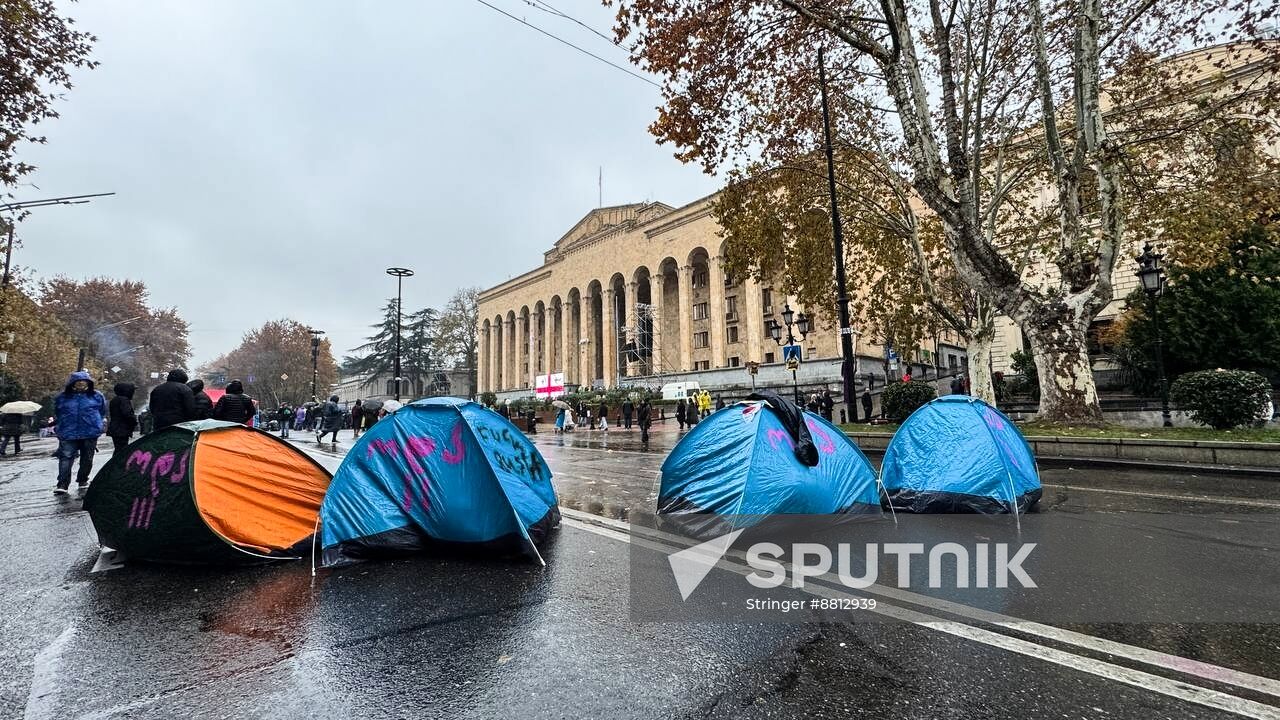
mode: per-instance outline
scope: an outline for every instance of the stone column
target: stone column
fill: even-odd
[[[624,316],[621,320],[622,325],[631,329],[626,334],[628,342],[635,342],[638,338],[639,319],[636,310],[636,300],[638,288],[638,282],[632,281],[626,285],[626,294],[624,300]],[[622,375],[629,376],[634,374],[631,360],[627,358],[622,361]]]
[[[513,389],[519,389],[524,386],[525,378],[524,366],[528,353],[528,323],[523,315],[516,315],[514,322],[512,341],[514,360],[514,370],[510,384]]]
[[[513,389],[514,385],[516,354],[516,349],[513,342],[516,332],[516,320],[513,318],[505,322],[502,341],[504,357],[503,389],[508,390]]]
[[[693,265],[685,265],[680,268],[678,286],[679,306],[676,310],[679,322],[680,334],[679,345],[680,371],[692,371],[692,287]]]
[[[560,306],[558,326],[560,330],[561,338],[560,360],[559,371],[564,374],[566,385],[574,380],[571,368],[576,360],[574,353],[577,348],[577,338],[570,338],[571,314],[571,308],[567,301],[562,301]]]
[[[475,390],[476,396],[487,390],[488,380],[487,374],[489,350],[489,332],[482,323],[477,331],[476,365],[475,369],[476,375],[476,385]]]
[[[595,369],[594,365],[595,349],[599,341],[595,334],[595,324],[594,301],[591,295],[586,295],[580,299],[580,326],[582,337],[587,339],[587,343],[579,347],[580,384],[590,387],[591,383],[595,380]]]
[[[727,365],[727,360],[725,354],[725,299],[724,276],[721,257],[708,258],[709,307],[708,314],[710,322],[710,348],[712,357],[711,368],[723,367]]]
[[[555,371],[554,364],[554,322],[551,307],[546,305],[543,314],[543,339],[543,373],[549,375]]]
[[[496,392],[500,389],[498,379],[500,375],[500,369],[501,358],[498,346],[498,338],[501,332],[500,323],[491,324],[489,339],[489,351],[490,359],[488,364],[489,382],[489,392]]]
[[[617,382],[617,369],[618,324],[617,324],[614,292],[613,288],[606,288],[603,293],[604,299],[602,305],[602,340],[604,351],[604,383],[606,388],[613,388]]]
[[[755,279],[748,277],[742,284],[742,293],[739,297],[740,316],[739,321],[740,333],[745,330],[745,335],[740,338],[746,343],[747,351],[744,361],[762,362],[762,344],[764,340],[764,326],[763,307],[761,294],[762,289]]]
[[[651,367],[651,373],[656,374],[663,372],[661,359],[664,339],[663,334],[663,307],[662,303],[664,298],[665,275],[659,274],[650,276],[651,292],[651,303],[652,307],[651,318],[653,329],[651,339],[652,346]]]
[[[535,388],[534,377],[537,372],[537,331],[536,318],[531,313],[528,323],[531,327],[526,327],[526,336],[525,340],[526,358],[528,361],[528,368],[525,373],[524,382],[528,384],[525,386],[531,391]]]

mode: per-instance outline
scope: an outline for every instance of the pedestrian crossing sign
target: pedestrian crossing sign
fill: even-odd
[[[800,345],[796,344],[783,346],[783,356],[788,370],[795,370],[799,367],[802,357],[802,350]]]

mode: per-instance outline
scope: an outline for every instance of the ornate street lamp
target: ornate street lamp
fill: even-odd
[[[387,274],[397,278],[397,319],[395,337],[394,377],[395,387],[395,400],[400,401],[401,381],[401,337],[402,315],[402,286],[403,278],[413,276],[415,272],[407,268],[393,267],[386,270]]]
[[[783,325],[779,324],[776,318],[770,320],[768,330],[771,337],[777,345],[796,345],[805,338],[810,330],[811,319],[801,311],[797,317],[793,310],[789,307],[789,303],[784,303],[784,308],[781,314],[786,328],[786,335],[785,344],[782,338]],[[792,367],[794,399],[797,405],[802,407],[796,374],[796,369]],[[793,328],[800,334],[798,340],[793,332]]]
[[[1162,294],[1165,283],[1165,274],[1161,266],[1162,254],[1154,252],[1150,243],[1146,243],[1142,254],[1136,258],[1139,268],[1135,274],[1139,279],[1148,298],[1155,330],[1155,356],[1161,395],[1163,427],[1172,427],[1168,395],[1168,384],[1166,379],[1162,351],[1162,329],[1158,311],[1157,298]]]
[[[324,334],[323,330],[308,328],[308,331],[311,335],[311,355],[312,365],[311,394],[313,402],[318,402],[317,393],[318,369],[318,359],[321,340],[320,336]]]

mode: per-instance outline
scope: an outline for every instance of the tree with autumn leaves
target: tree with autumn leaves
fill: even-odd
[[[246,333],[237,348],[201,366],[196,373],[207,378],[226,376],[225,380],[240,379],[246,392],[259,401],[261,407],[274,408],[285,402],[296,406],[312,398],[311,334],[307,326],[290,318],[268,322]],[[317,367],[316,395],[322,399],[329,397],[328,389],[339,379],[329,340],[321,338]]]
[[[1135,243],[1165,230],[1160,168],[1192,164],[1177,151],[1178,140],[1207,126],[1237,122],[1259,147],[1274,142],[1280,85],[1275,72],[1280,43],[1262,39],[1275,6],[1252,0],[1186,0],[1158,3],[1147,0],[1071,0],[1046,6],[1041,0],[811,1],[787,0],[618,0],[617,36],[630,42],[635,62],[663,78],[664,103],[651,130],[660,140],[677,145],[679,158],[702,163],[706,170],[738,169],[741,178],[812,156],[821,146],[817,48],[826,47],[836,129],[843,159],[879,156],[878,168],[939,224],[944,276],[952,274],[980,299],[1021,325],[1031,344],[1041,385],[1042,419],[1096,421],[1102,417],[1087,352],[1086,332],[1093,318],[1113,299],[1112,274]],[[1255,218],[1268,210],[1263,206],[1238,207],[1233,197],[1204,197],[1223,213]],[[1186,56],[1177,53],[1225,42],[1209,51]],[[901,232],[888,232],[884,242],[904,243]]]

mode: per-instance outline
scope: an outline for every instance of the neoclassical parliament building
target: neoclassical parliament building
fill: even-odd
[[[532,395],[540,375],[563,374],[565,388],[656,387],[677,380],[699,380],[704,388],[748,386],[747,362],[760,363],[762,384],[790,384],[778,346],[767,332],[767,321],[780,318],[785,305],[817,317],[802,345],[805,363],[801,383],[838,385],[840,352],[833,308],[803,308],[768,285],[726,275],[722,267],[723,241],[711,210],[714,194],[678,208],[657,202],[605,207],[590,212],[544,253],[543,265],[479,294],[479,389],[508,397]],[[944,344],[937,347],[937,365],[956,367],[964,362],[962,347]],[[868,346],[865,337],[856,348],[865,368],[879,371],[882,346]]]

